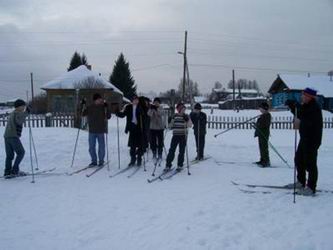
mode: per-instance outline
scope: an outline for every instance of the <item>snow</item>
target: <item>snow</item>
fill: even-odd
[[[280,74],[279,76],[288,87],[289,89],[302,90],[308,87],[312,88],[318,91],[317,93],[318,95],[322,95],[326,97],[333,97],[333,81],[330,80],[330,76],[326,75],[310,75],[310,77],[306,76],[299,75],[285,74]]]
[[[293,250],[310,249],[331,250],[333,245],[332,233],[333,223],[333,203],[332,194],[319,194],[315,197],[296,197],[296,204],[292,203],[293,197],[282,190],[272,190],[273,194],[246,194],[230,183],[231,180],[246,183],[269,184],[282,185],[293,181],[293,169],[289,168],[270,150],[272,165],[277,168],[260,169],[250,163],[258,159],[258,146],[252,130],[232,130],[216,138],[212,137],[219,130],[208,130],[206,148],[206,154],[213,157],[191,167],[192,176],[188,176],[185,171],[169,180],[147,184],[153,168],[151,158],[147,163],[147,172],[140,171],[131,178],[127,178],[128,173],[109,179],[107,168],[87,179],[85,173],[69,176],[62,174],[69,171],[77,130],[68,128],[34,128],[32,130],[39,158],[40,169],[57,167],[56,172],[60,175],[36,176],[36,184],[30,183],[31,178],[27,177],[8,180],[0,179],[0,192],[1,200],[0,249],[12,250],[23,249],[27,250],[44,249],[94,250],[113,249],[166,249],[228,249],[286,249]],[[318,160],[319,172],[318,189],[332,189],[333,130],[325,129]],[[294,147],[294,130],[272,130],[271,142],[292,166]],[[110,121],[109,147],[111,174],[118,170],[117,161],[116,118],[112,117]],[[81,132],[78,145],[74,169],[82,167],[89,163],[87,132]],[[120,125],[121,168],[129,162],[127,144],[127,135],[123,134],[125,119],[121,119]],[[28,129],[24,128],[22,141],[26,149],[26,155],[21,165],[22,171],[29,171],[30,167],[28,136]],[[189,137],[189,158],[193,159],[195,155],[194,137],[192,131]],[[3,161],[5,157],[4,146],[2,141],[0,156]],[[167,132],[166,147],[170,145],[171,133]],[[4,133],[4,128],[0,127],[0,133]],[[162,168],[158,168],[156,172],[161,173]]]
[[[79,85],[84,82],[88,80],[92,80],[97,83],[100,84],[106,88],[111,88],[115,91],[122,94],[122,92],[109,82],[107,81],[98,74],[90,70],[86,67],[86,66],[82,65],[77,68],[71,71],[67,72],[51,81],[48,82],[42,86],[42,89],[75,89],[80,88]]]

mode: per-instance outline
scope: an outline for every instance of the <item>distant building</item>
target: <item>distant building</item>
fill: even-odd
[[[258,90],[254,89],[235,89],[235,100],[233,100],[233,89],[227,88],[222,88],[220,89],[213,89],[213,93],[218,101],[219,108],[222,109],[234,109],[232,108],[241,109],[255,109],[259,106],[261,102],[266,101],[266,99]]]
[[[287,99],[292,99],[296,100],[300,102],[301,95],[303,90],[307,87],[317,90],[317,99],[322,108],[329,111],[333,112],[333,82],[332,78],[328,75],[319,75],[311,76],[279,74],[271,86],[268,92],[272,95],[272,108],[286,108],[284,104]]]
[[[88,104],[92,103],[92,97],[94,93],[99,93],[110,103],[116,103],[121,104],[123,100],[123,93],[110,83],[105,80],[98,74],[88,69],[86,66],[82,65],[74,70],[67,72],[53,80],[43,85],[41,89],[45,90],[47,94],[47,106],[48,112],[74,113],[81,99],[86,98]]]

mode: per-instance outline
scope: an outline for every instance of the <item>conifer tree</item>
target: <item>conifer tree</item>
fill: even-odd
[[[86,58],[85,54],[82,54],[82,56],[76,51],[73,55],[71,59],[69,68],[66,70],[69,71],[73,70],[82,65],[84,65],[88,66],[87,56]]]
[[[111,83],[121,91],[122,91],[125,97],[129,99],[134,95],[136,94],[136,87],[135,82],[132,76],[129,68],[129,64],[125,59],[124,55],[121,53],[116,61],[109,79],[110,83]]]

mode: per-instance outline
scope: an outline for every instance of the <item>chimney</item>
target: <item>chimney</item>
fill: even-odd
[[[310,73],[309,71],[307,76],[310,78]]]

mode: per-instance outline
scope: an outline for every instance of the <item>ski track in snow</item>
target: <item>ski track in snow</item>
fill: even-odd
[[[329,194],[318,194],[316,198],[296,196],[296,204],[292,203],[293,197],[282,190],[271,190],[273,194],[244,194],[229,182],[233,180],[243,183],[272,184],[285,184],[293,181],[293,169],[288,168],[270,149],[271,162],[276,168],[261,169],[250,163],[258,159],[258,150],[257,139],[253,138],[254,130],[233,130],[217,138],[212,137],[219,130],[208,130],[206,147],[206,151],[212,158],[200,163],[193,165],[191,177],[184,171],[169,180],[159,181],[147,184],[154,167],[151,158],[147,163],[147,173],[142,169],[131,178],[127,178],[128,172],[110,179],[106,167],[91,178],[85,178],[86,171],[72,176],[36,176],[36,184],[30,184],[31,176],[9,180],[0,180],[1,209],[0,214],[2,221],[0,225],[0,249],[10,250],[15,249],[73,249],[88,250],[111,249],[263,249],[311,249],[330,250],[333,246],[332,232],[333,224],[333,197]],[[69,169],[77,130],[67,128],[32,128],[38,154],[40,169],[56,168],[56,173],[65,173],[85,166],[90,162],[86,132],[81,132],[73,170]],[[324,130],[323,144],[319,153],[319,177],[318,188],[333,189],[331,180],[333,157],[333,130]],[[272,130],[271,142],[288,161],[293,166],[294,131],[290,130]],[[111,174],[118,172],[116,129],[116,120],[113,116],[110,122],[109,146]],[[121,165],[124,169],[128,162],[127,137],[123,132],[124,120],[121,120]],[[26,150],[26,155],[21,165],[23,171],[30,171],[28,129],[24,128],[22,139]],[[196,156],[192,130],[189,139],[189,160]],[[167,132],[166,147],[169,148],[171,132]],[[1,159],[4,165],[5,154],[2,141]],[[156,171],[157,176],[164,167],[163,163]],[[0,127],[0,133],[4,133],[4,128]]]

